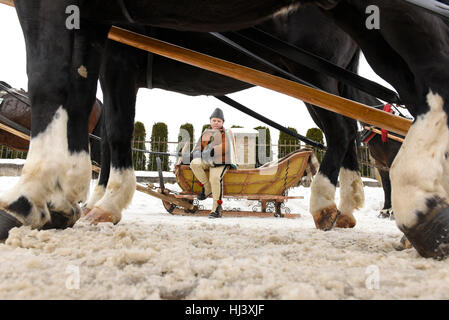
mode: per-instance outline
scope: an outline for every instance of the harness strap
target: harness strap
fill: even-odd
[[[154,56],[152,53],[148,52],[147,59],[146,85],[148,89],[152,89],[153,87],[153,75],[152,70],[153,72],[153,66]]]
[[[249,41],[258,46],[309,68],[317,72],[323,73],[362,91],[388,102],[402,104],[401,100],[397,93],[371,80],[364,78],[357,74],[330,62],[314,54],[295,46],[280,39],[256,27],[246,29],[231,33],[230,35],[237,36],[244,40]]]

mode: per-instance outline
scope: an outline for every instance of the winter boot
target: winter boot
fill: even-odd
[[[209,217],[210,218],[212,219],[217,218],[221,218],[222,216],[222,207],[220,202],[219,204],[216,208],[216,209],[210,212]],[[220,201],[221,203],[221,200],[217,200]]]
[[[201,193],[197,195],[197,199],[201,201],[207,199],[212,193],[210,185],[210,183],[206,184],[208,185],[202,185],[202,189]]]

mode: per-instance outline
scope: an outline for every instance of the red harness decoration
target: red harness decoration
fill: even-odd
[[[388,131],[384,129],[381,129],[381,138],[383,143],[386,143],[388,138],[387,135],[388,135]],[[389,104],[385,104],[387,105],[384,105],[383,111],[390,113],[394,112]]]

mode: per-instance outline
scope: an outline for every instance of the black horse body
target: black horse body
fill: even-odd
[[[447,66],[449,61],[448,24],[438,17],[398,0],[317,0],[313,1],[277,0],[184,1],[134,0],[126,1],[128,10],[123,9],[123,2],[98,0],[60,1],[41,0],[37,1],[16,0],[15,3],[25,37],[27,52],[30,97],[32,102],[32,139],[27,161],[19,183],[0,198],[2,231],[21,223],[37,228],[64,220],[66,225],[74,224],[80,213],[78,202],[87,198],[90,175],[87,129],[89,111],[95,98],[96,86],[106,37],[111,24],[137,24],[201,32],[235,30],[259,23],[288,8],[308,3],[322,6],[339,27],[343,28],[361,47],[369,63],[377,73],[394,86],[416,120],[411,128],[391,170],[393,207],[397,224],[421,255],[428,257],[444,257],[448,254],[449,232],[449,204],[447,198],[449,185],[444,178],[449,170],[446,157],[449,134],[447,119],[449,95]],[[312,213],[319,228],[328,229],[336,221],[338,214],[335,204],[326,195],[332,194],[333,182],[319,173],[311,188],[319,193],[311,202],[318,210]],[[67,28],[67,7],[78,5],[81,15],[81,29]],[[380,17],[379,29],[367,28],[366,10],[369,5],[377,6]],[[119,172],[116,179],[112,179],[111,186],[118,185],[125,174]],[[59,152],[57,157],[50,159],[44,155]],[[425,163],[426,170],[417,169]],[[49,137],[55,140],[50,147]],[[317,28],[313,22],[308,28]]]
[[[95,207],[95,212],[102,210],[101,204],[95,205],[106,191],[109,174],[109,162],[107,158],[110,155],[112,167],[124,170],[132,170],[131,152],[130,148],[134,121],[135,101],[138,88],[148,87],[164,89],[190,95],[222,95],[248,88],[248,84],[156,55],[150,55],[146,52],[112,41],[107,42],[100,78],[104,96],[107,128],[103,134],[106,138],[103,150],[102,174],[99,180],[99,186],[87,205],[86,213]],[[357,72],[360,50],[351,38],[339,29],[315,7],[309,6],[286,15],[277,17],[259,26],[263,30],[295,45],[327,59],[340,66]],[[352,180],[343,182],[342,203],[351,202],[355,192],[360,199],[358,203],[345,204],[340,217],[337,221],[337,227],[354,227],[355,221],[352,212],[363,204],[363,189],[359,175],[354,142],[357,131],[356,122],[335,113],[306,104],[317,125],[324,131],[328,145],[328,149],[320,167],[320,173],[335,186],[342,166],[344,175],[350,175]],[[158,28],[133,28],[134,31],[153,36],[168,42],[223,59],[269,72],[273,72],[207,33],[183,32]],[[247,48],[306,81],[328,92],[350,98],[356,98],[356,90],[345,90],[344,85],[333,79],[275,55],[262,52],[259,48],[246,44]],[[318,27],[311,29],[305,27],[315,22]],[[97,214],[92,211],[89,215]]]
[[[115,147],[111,145],[112,141],[104,140],[102,171],[99,182],[98,194],[88,203],[86,213],[96,206],[94,202],[104,194],[108,183],[111,150],[125,144],[118,140],[129,143],[130,134],[123,135],[124,129],[117,134],[116,127],[127,128],[130,133],[133,127],[132,117],[135,103],[135,93],[140,87],[157,88],[190,95],[222,95],[248,88],[248,84],[156,55],[150,54],[113,41],[108,41],[105,52],[104,63],[100,76],[103,91],[107,100],[107,109],[113,108],[107,119],[112,132],[103,132],[106,139],[112,134]],[[346,34],[335,28],[336,26],[315,7],[309,6],[282,16],[278,16],[257,27],[291,44],[333,61],[336,64],[357,73],[360,51]],[[317,124],[325,133],[330,149],[320,168],[320,172],[336,184],[339,171],[333,168],[342,166],[354,172],[358,170],[355,152],[353,147],[355,122],[334,113],[328,112],[306,104]],[[231,48],[207,33],[179,32],[168,29],[143,27],[132,29],[134,31],[220,58],[260,69],[264,68],[245,55]],[[278,55],[268,55],[268,60],[309,82],[327,91],[368,105],[377,106],[383,104],[379,100],[345,84],[312,71]],[[374,136],[368,145],[371,154],[374,158],[380,174],[384,191],[384,205],[380,213],[383,217],[391,213],[391,187],[388,169],[391,165],[399,149],[401,144],[391,140],[384,143],[379,136]],[[113,167],[129,169],[132,164],[130,156],[125,160],[123,154],[130,154],[130,150],[126,148],[119,151],[122,156],[114,158]],[[118,91],[123,92],[119,102],[112,93]],[[303,28],[314,21],[318,28],[310,29]],[[337,219],[337,226],[353,228],[354,224],[339,224]],[[252,51],[264,56],[265,52],[259,52],[255,46]],[[349,208],[344,214],[349,215],[356,208]],[[342,163],[341,155],[345,149],[347,153]],[[294,33],[290,30],[301,30]],[[129,101],[124,103],[127,96]]]

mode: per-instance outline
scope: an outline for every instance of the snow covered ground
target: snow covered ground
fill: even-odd
[[[293,213],[302,213],[299,219],[263,218],[226,218],[211,220],[205,217],[191,217],[173,216],[167,213],[158,199],[136,192],[132,205],[123,213],[123,219],[118,225],[104,224],[90,226],[80,220],[73,229],[38,231],[25,227],[12,229],[5,244],[0,244],[0,299],[449,299],[449,261],[437,261],[420,257],[414,249],[396,251],[401,235],[393,221],[376,218],[383,201],[382,188],[365,187],[366,205],[356,215],[358,223],[354,230],[337,229],[327,232],[316,230],[308,210],[310,189],[299,187],[291,190],[290,195],[302,195],[305,199],[286,202]],[[0,193],[17,181],[18,177],[0,177]],[[254,203],[226,204],[246,208]]]

